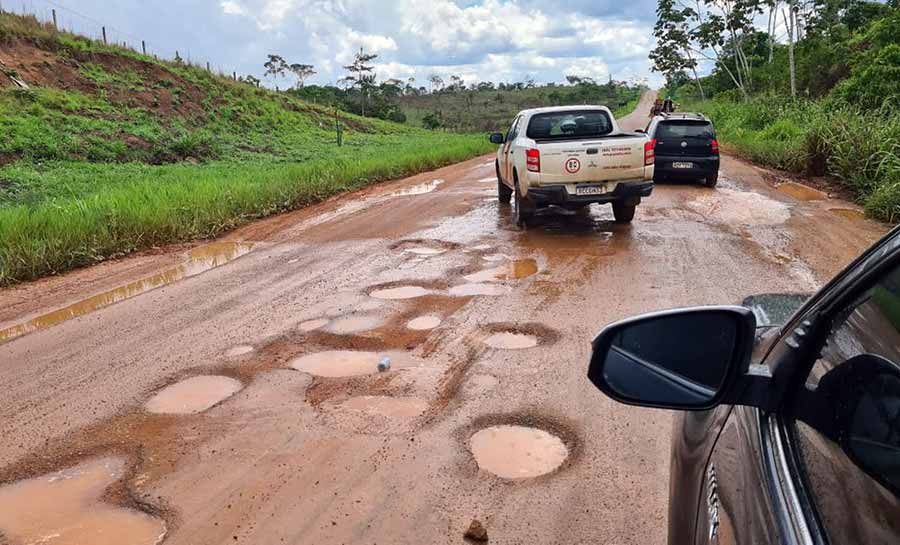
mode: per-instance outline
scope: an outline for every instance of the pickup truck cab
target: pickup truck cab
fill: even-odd
[[[498,133],[490,135],[491,142],[500,145],[495,163],[498,183],[498,196],[501,203],[514,202],[514,214],[517,225],[524,227],[537,208],[552,206],[573,210],[595,203],[611,203],[616,223],[629,223],[633,218],[636,206],[652,192],[654,169],[654,142],[645,134],[622,132],[608,108],[600,106],[567,106],[525,110],[516,115],[506,135]]]

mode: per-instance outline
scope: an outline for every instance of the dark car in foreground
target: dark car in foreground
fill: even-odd
[[[713,187],[717,184],[720,160],[718,143],[712,122],[702,114],[688,113],[671,113],[654,116],[646,130],[649,137],[656,142],[654,181],[681,180],[699,180],[709,187]]]
[[[895,229],[804,303],[804,296],[768,294],[746,300],[747,306],[700,307],[654,313],[609,325],[595,338],[588,376],[600,390],[620,402],[640,406],[679,410],[672,445],[668,542],[672,545],[720,543],[725,544],[900,544],[900,230]]]

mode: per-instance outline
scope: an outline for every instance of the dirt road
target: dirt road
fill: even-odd
[[[628,408],[605,399],[585,379],[591,337],[606,323],[632,314],[682,305],[737,302],[753,293],[813,290],[887,229],[857,216],[851,205],[788,184],[777,190],[764,171],[726,156],[718,188],[661,184],[641,206],[631,227],[614,225],[608,205],[571,217],[544,215],[527,233],[514,228],[509,207],[497,204],[492,157],[482,158],[388,184],[249,226],[213,247],[145,255],[0,293],[0,392],[0,543],[32,543],[56,534],[59,543],[107,543],[134,543],[209,544],[236,543],[459,543],[473,518],[483,522],[492,543],[661,543],[665,541],[670,417],[666,412]],[[632,129],[647,121],[643,112],[622,121]],[[392,361],[388,372],[375,370],[383,355]]]

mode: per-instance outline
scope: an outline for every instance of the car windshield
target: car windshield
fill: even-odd
[[[661,123],[657,131],[656,139],[675,138],[699,138],[710,139],[714,138],[713,128],[710,123],[701,121],[699,122],[680,121],[676,122],[667,122]]]
[[[526,135],[530,138],[536,140],[544,140],[582,138],[592,138],[607,135],[612,132],[613,128],[609,115],[605,111],[599,110],[585,110],[583,111],[571,111],[553,112],[538,114],[531,118]]]

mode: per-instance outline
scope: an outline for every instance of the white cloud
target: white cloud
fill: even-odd
[[[220,5],[224,13],[230,15],[245,15],[244,8],[239,4],[233,0],[223,0]]]

